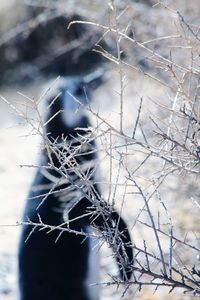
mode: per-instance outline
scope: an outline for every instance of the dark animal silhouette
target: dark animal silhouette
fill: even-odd
[[[19,249],[19,278],[20,300],[99,300],[98,292],[89,285],[99,279],[94,277],[98,272],[94,269],[92,274],[92,266],[98,268],[98,261],[92,261],[98,253],[98,247],[94,248],[94,239],[84,236],[90,234],[93,226],[108,240],[105,233],[110,230],[113,239],[118,227],[119,233],[116,243],[117,247],[113,246],[113,250],[117,256],[120,271],[121,279],[128,280],[131,274],[130,264],[133,258],[132,249],[129,244],[131,240],[125,223],[122,218],[101,199],[98,187],[95,181],[95,169],[96,147],[92,132],[87,128],[91,125],[85,113],[84,106],[92,91],[101,81],[101,76],[92,75],[84,78],[75,77],[58,79],[56,90],[46,99],[46,106],[48,111],[45,122],[46,139],[48,140],[49,149],[44,149],[41,156],[40,167],[37,172],[25,207],[24,218],[25,223],[29,219],[34,223],[42,223],[54,226],[58,226],[62,224],[66,231],[52,230],[32,225],[23,225]],[[72,233],[66,230],[82,232],[83,236]],[[83,180],[87,176],[87,183]]]

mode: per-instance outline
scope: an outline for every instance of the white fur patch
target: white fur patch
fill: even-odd
[[[64,107],[63,106],[64,112],[63,110],[62,117],[63,121],[66,125],[67,126],[72,128],[76,127],[80,125],[80,122],[84,114],[83,107],[83,106],[80,102],[79,104],[79,100],[77,99],[67,91],[66,90],[63,96],[64,97],[63,101]]]

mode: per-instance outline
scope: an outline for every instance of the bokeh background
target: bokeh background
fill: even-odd
[[[25,111],[27,98],[38,99],[46,86],[50,86],[52,81],[58,76],[84,75],[98,68],[103,68],[106,78],[105,83],[95,92],[92,105],[95,111],[99,112],[104,119],[115,127],[119,126],[119,97],[116,91],[120,91],[120,82],[119,67],[111,58],[118,55],[117,49],[116,36],[112,34],[104,37],[100,27],[80,24],[75,24],[68,31],[67,26],[71,20],[87,20],[105,25],[115,26],[113,19],[113,7],[116,7],[123,12],[118,25],[121,29],[127,27],[128,34],[142,43],[152,41],[151,48],[161,55],[167,58],[171,55],[176,62],[182,66],[187,65],[188,52],[186,47],[191,47],[190,38],[187,45],[177,40],[182,29],[188,35],[187,29],[181,28],[177,14],[179,10],[188,23],[193,25],[198,32],[200,9],[200,4],[198,0],[188,1],[184,0],[164,1],[159,4],[157,0],[117,1],[81,1],[41,1],[1,0],[0,5],[0,72],[1,76],[0,89],[0,124],[1,128],[0,133],[0,300],[17,300],[17,266],[16,258],[20,227],[15,224],[21,220],[22,213],[28,190],[34,174],[34,169],[29,166],[36,164],[40,151],[40,137],[30,134],[28,123],[11,107],[16,106]],[[147,136],[152,134],[152,125],[149,119],[149,115],[154,116],[158,119],[167,120],[170,112],[165,107],[170,107],[173,96],[173,90],[168,88],[171,84],[171,79],[163,66],[157,64],[154,59],[139,47],[124,40],[121,44],[123,51],[122,55],[127,64],[123,69],[126,79],[127,86],[124,94],[124,130],[128,135],[133,129],[133,125],[137,115],[140,99],[143,98],[141,121]],[[177,235],[183,239],[187,236],[197,247],[199,243],[199,211],[192,201],[199,198],[199,190],[198,177],[182,173],[177,176],[171,174],[163,185],[161,191],[165,202],[170,212]],[[155,244],[154,240],[147,228],[143,226],[134,227],[136,217],[142,206],[141,200],[129,190],[126,194],[126,199],[123,214],[132,229],[134,241],[138,244],[142,244],[144,239],[148,241],[153,252]],[[147,286],[139,292],[134,287],[127,299],[142,299],[146,300],[169,299],[193,299],[192,295],[183,295],[183,291],[177,289],[169,295],[167,289],[160,289],[153,295],[154,290]],[[108,178],[109,157],[105,155],[106,151],[100,154],[100,165],[102,180],[102,189],[105,196],[109,193]],[[156,160],[152,159],[140,172],[141,182],[148,189],[149,183],[147,179],[156,174],[158,165]],[[176,254],[178,263],[182,263],[181,259],[186,263],[198,265],[198,255],[179,247]],[[102,280],[106,271],[112,272],[114,265],[109,256],[109,251],[104,244],[102,251]],[[143,159],[143,154],[137,150],[127,157],[127,163],[133,171]],[[102,292],[102,299],[120,299],[121,293],[115,289],[104,288]],[[118,198],[124,197],[124,189],[119,187],[116,194]],[[159,203],[153,203],[154,211],[159,211]],[[102,48],[106,49],[105,57],[98,53]],[[100,146],[105,145],[106,138],[98,142]],[[28,111],[27,116],[34,116],[34,111]],[[95,117],[91,116],[93,124],[97,124]],[[168,245],[163,240],[163,244],[167,251]],[[117,168],[114,163],[113,170]]]

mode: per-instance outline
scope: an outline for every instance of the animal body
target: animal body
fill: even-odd
[[[127,261],[127,269],[120,268],[121,279],[126,280],[130,278],[131,272],[128,267],[133,257],[131,247],[126,243],[130,243],[130,237],[125,223],[115,210],[109,210],[104,215],[101,210],[105,203],[101,198],[99,190],[95,180],[95,170],[96,146],[91,131],[87,129],[90,125],[89,120],[85,113],[84,105],[91,96],[91,91],[101,79],[96,76],[84,77],[60,78],[56,87],[50,96],[45,100],[47,111],[45,126],[47,145],[41,155],[40,167],[36,173],[27,201],[24,213],[24,223],[28,219],[34,223],[41,223],[53,226],[62,226],[66,231],[62,232],[48,228],[31,225],[23,225],[19,249],[19,278],[20,300],[99,300],[98,292],[89,284],[97,282],[95,266],[98,270],[98,263],[94,257],[99,252],[94,247],[93,239],[88,237],[93,227],[103,233],[108,229],[113,229],[113,236],[117,227],[121,235],[116,251],[119,255],[118,261],[119,265],[122,258]],[[99,208],[94,206],[95,201],[99,204]],[[74,234],[78,232],[83,234]]]

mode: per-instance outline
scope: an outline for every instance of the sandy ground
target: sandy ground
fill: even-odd
[[[27,136],[28,128],[26,124],[20,126],[21,120],[7,105],[0,101],[0,204],[0,300],[18,300],[17,291],[17,248],[20,231],[20,227],[16,226],[16,222],[20,221],[27,193],[34,174],[33,168],[29,168],[21,167],[22,165],[33,164],[37,161],[40,146],[39,145],[39,137]],[[162,195],[172,217],[173,222],[176,226],[176,232],[182,239],[188,231],[192,239],[198,246],[198,240],[195,235],[199,227],[199,216],[197,208],[192,205],[191,197],[199,197],[198,184],[197,178],[189,179],[183,175],[177,178],[177,177],[170,176],[168,182],[163,185]],[[170,102],[170,96],[167,90],[144,76],[132,73],[129,78],[129,83],[126,92],[124,112],[125,119],[124,123],[125,131],[128,133],[133,130],[133,121],[137,114],[138,105],[141,97],[144,97],[145,101],[142,118],[144,128],[147,133],[150,128],[148,117],[150,111],[153,115],[158,112],[158,108],[152,105],[150,98],[165,104]],[[115,72],[111,80],[106,86],[99,88],[95,95],[94,108],[100,112],[114,126],[118,126],[119,122],[119,99],[116,95],[115,90],[119,90],[119,78]],[[192,297],[183,294],[177,290],[173,293],[168,295],[168,291],[164,289],[158,290],[154,295],[152,290],[148,288],[144,288],[141,292],[134,295],[133,290],[134,299],[147,300],[154,300],[171,299],[175,300],[184,299],[192,299]],[[129,221],[130,229],[134,223],[135,218],[143,204],[140,199],[136,197],[132,197],[131,191],[129,191],[124,211],[125,219]],[[154,249],[155,242],[150,231],[139,227],[132,230],[134,240],[139,246],[145,238],[150,242],[149,246]],[[0,94],[4,96],[13,103],[16,101],[24,101],[23,97],[17,94],[17,88],[12,90],[8,89],[1,90]],[[20,87],[19,90],[28,96],[38,97],[42,88],[43,84],[38,85],[34,85],[29,88]],[[126,161],[133,170],[142,159],[142,153],[134,153],[130,159]],[[102,300],[108,300],[110,299],[119,300],[121,293],[110,292],[110,288],[104,290]],[[105,258],[107,251],[106,246],[102,253],[103,258],[102,263],[103,270],[113,271],[113,264],[110,264],[110,260]],[[156,169],[156,162],[152,160],[149,164],[148,169],[142,170],[140,174],[147,177],[154,173]],[[179,255],[182,255],[186,261],[189,260],[191,264],[197,263],[197,257],[191,253],[187,253],[183,256],[184,249],[179,249]],[[102,177],[102,182],[107,180],[107,171],[109,164],[108,160],[102,159],[101,163]],[[10,5],[12,1],[1,1],[1,10],[5,9],[6,5]],[[160,207],[158,203],[153,203],[152,206],[156,212]],[[159,114],[163,120],[166,116],[166,112],[160,110]],[[118,197],[123,197],[123,189],[118,189]],[[142,179],[142,184],[148,186],[148,182]],[[168,251],[168,244],[163,245]],[[106,195],[108,188],[105,184]]]
[[[0,227],[0,267],[0,299],[15,299],[16,289],[16,259],[18,239],[19,239],[20,227],[15,226],[16,222],[21,220],[24,203],[33,174],[33,169],[19,167],[22,165],[29,163],[31,160],[33,163],[38,151],[34,138],[28,138],[24,136],[28,133],[25,125],[18,126],[19,121],[19,117],[14,114],[9,107],[1,102],[0,107],[0,116],[1,114],[0,125],[1,129],[0,136],[0,141],[1,145],[0,150],[0,201],[1,205],[0,216],[0,225],[12,225],[10,226]],[[16,89],[13,93],[4,91],[0,94],[11,100],[18,98]]]
[[[1,127],[0,136],[0,141],[1,145],[0,150],[0,208],[0,241],[0,300],[18,300],[17,295],[17,281],[16,262],[17,248],[20,231],[20,227],[16,226],[16,222],[21,220],[22,213],[25,200],[34,172],[33,168],[21,167],[21,165],[34,164],[37,160],[39,152],[39,137],[27,136],[28,130],[27,125],[19,125],[22,120],[15,114],[11,113],[11,108],[0,101],[0,110],[1,116],[0,123]],[[138,105],[140,97],[147,95],[154,98],[155,93],[160,100],[164,99],[165,89],[158,89],[157,85],[147,80],[144,84],[143,78],[136,78],[134,73],[132,79],[135,83],[134,87],[130,84],[127,90],[127,98],[130,102],[125,111],[126,120],[125,125],[127,133],[132,129],[132,119],[136,116],[137,112],[136,108]],[[196,219],[192,221],[189,213],[193,213],[191,203],[185,202],[181,208],[178,204],[178,191],[186,199],[185,190],[177,187],[181,183],[173,178],[172,180],[167,183],[167,192],[169,197],[166,197],[167,203],[174,218],[175,223],[181,229],[192,227]],[[118,99],[116,98],[116,103],[111,101],[115,92],[118,87],[118,82],[117,77],[112,77],[109,83],[103,87],[99,88],[95,95],[94,108],[103,114],[113,125],[117,125],[119,120],[117,116]],[[126,220],[129,220],[130,229],[133,224],[137,214],[142,205],[141,200],[135,198],[133,203],[132,195],[131,197],[127,191],[127,200],[123,214]],[[168,295],[164,289],[153,295],[151,290],[144,288],[142,292],[135,294],[134,299],[154,300],[167,299],[182,299],[182,294],[176,293]],[[155,244],[152,234],[147,230],[141,228],[137,230],[134,228],[132,232],[136,243],[141,244],[143,239],[149,240],[151,245]],[[107,256],[107,247],[100,253],[103,257],[102,262],[102,275],[106,271],[113,272],[114,265]],[[5,90],[0,93],[13,103],[22,101],[23,97],[17,94],[17,89],[11,91]],[[111,299],[110,296],[116,300],[120,298],[121,293],[109,288],[103,291],[103,300]],[[22,90],[24,94],[30,97],[37,97],[41,88],[36,85],[30,89]],[[106,180],[106,172],[102,172],[110,165],[106,159],[101,163],[102,178]],[[140,154],[135,155],[129,162],[134,168],[141,159]],[[122,197],[124,191],[119,189],[118,194],[118,198]],[[151,162],[150,168],[154,168],[154,162]],[[153,170],[145,170],[146,175]],[[154,206],[157,210],[159,205],[155,203]],[[148,110],[144,110],[144,118]],[[152,106],[151,111],[155,112]]]

